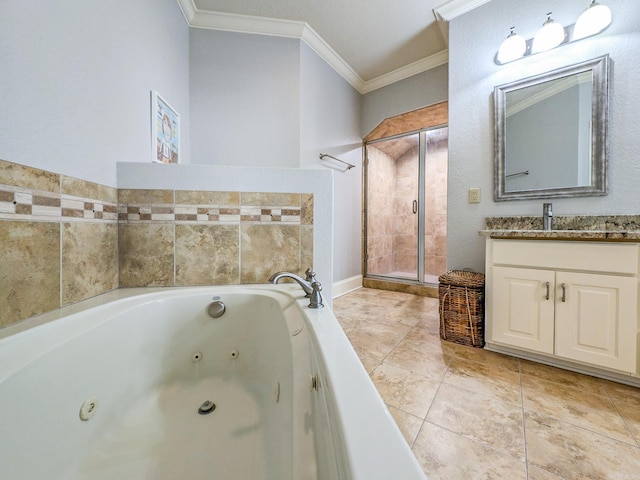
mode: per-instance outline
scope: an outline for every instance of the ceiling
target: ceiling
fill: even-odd
[[[490,0],[292,0],[177,0],[190,26],[223,30],[301,38],[357,89],[363,93],[446,63],[448,59],[447,49],[448,21]]]

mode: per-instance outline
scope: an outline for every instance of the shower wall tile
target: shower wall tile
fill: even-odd
[[[119,224],[119,281],[120,287],[160,286],[174,286],[174,234],[175,226],[171,224]]]
[[[176,225],[176,285],[205,285],[236,284],[240,283],[239,252],[239,225]]]
[[[301,274],[300,255],[300,228],[292,225],[241,225],[241,283],[266,283],[272,274],[279,271],[287,271]]]
[[[0,327],[5,327],[32,316],[52,310],[60,306],[60,224],[53,222],[25,222],[4,221],[0,223],[0,294]]]
[[[61,305],[67,305],[118,288],[118,229],[116,224],[75,222],[73,223],[62,223],[62,235],[61,256],[62,274],[61,278],[62,298]]]

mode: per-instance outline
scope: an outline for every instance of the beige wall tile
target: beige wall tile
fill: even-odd
[[[1,221],[0,226],[0,294],[0,328],[27,318],[60,307],[60,223],[37,223]]]
[[[118,189],[118,203],[127,204],[131,203],[134,204],[138,203],[147,204],[155,203],[158,204],[174,204],[174,190],[155,190],[133,189]]]
[[[234,206],[240,206],[240,192],[223,192],[201,191],[178,191],[175,192],[175,204],[200,205],[211,205]]]
[[[238,284],[240,279],[239,258],[239,225],[176,225],[176,285],[183,285]]]
[[[304,271],[310,267],[314,267],[313,252],[313,226],[308,225],[304,225],[300,227],[301,248],[300,261],[300,274],[304,277]]]
[[[119,224],[119,275],[121,287],[152,286],[174,286],[174,225],[158,224]]]
[[[0,160],[0,183],[8,185],[18,186],[28,188],[50,192],[60,192],[60,178],[58,174],[2,160]]]
[[[100,200],[112,203],[117,203],[118,190],[115,188],[64,175],[60,175],[60,189],[61,193],[91,199]]]
[[[313,225],[314,221],[314,199],[313,194],[301,194],[301,225]]]
[[[241,253],[241,283],[265,283],[272,274],[279,271],[300,272],[300,227],[287,225],[241,225],[242,240]]]
[[[62,264],[62,305],[70,304],[118,288],[118,228],[116,224],[98,223],[85,223],[75,222],[62,224],[62,248],[61,252]]]
[[[300,206],[301,204],[300,193],[269,193],[247,192],[243,192],[241,195],[241,205],[246,206]]]

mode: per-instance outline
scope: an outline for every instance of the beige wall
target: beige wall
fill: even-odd
[[[273,194],[269,193],[154,190],[121,190],[5,161],[0,160],[0,291],[0,328],[39,314],[121,287],[264,283],[273,272],[284,270],[301,273],[313,263],[313,195],[301,193]]]

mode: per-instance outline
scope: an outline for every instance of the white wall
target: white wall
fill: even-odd
[[[513,25],[524,38],[531,38],[544,20],[546,12],[553,11],[554,19],[566,25],[573,23],[588,4],[583,0],[531,0],[524,2],[509,0],[494,0],[450,22],[449,61],[449,186],[448,268],[469,268],[484,271],[484,239],[476,234],[483,227],[485,216],[506,215],[542,215],[542,200],[493,202],[493,114],[492,91],[495,86],[600,56],[609,53],[612,61],[609,133],[609,196],[553,200],[555,214],[637,214],[640,201],[640,163],[638,159],[640,136],[637,132],[640,115],[637,100],[637,84],[640,74],[640,3],[636,0],[620,0],[606,3],[613,11],[613,23],[606,31],[594,37],[502,66],[496,65],[493,60],[498,47]],[[469,187],[482,188],[482,203],[471,205],[467,203]]]
[[[188,28],[175,0],[111,0],[107,2],[31,0],[2,0],[0,19],[0,64],[2,83],[0,87],[0,158],[7,160],[116,187],[116,161],[151,161],[150,91],[155,88],[181,115],[183,140],[181,154],[187,160],[189,156]]]
[[[333,243],[334,249],[333,272],[333,281],[339,281],[362,274],[362,140],[359,135],[360,119],[361,95],[312,50],[304,42],[301,46],[300,91],[300,112],[301,116],[300,141],[300,167],[305,168],[315,168],[326,169],[327,164],[319,160],[319,153],[329,154],[357,166],[345,172],[337,170],[333,171],[334,190],[334,209],[333,213],[334,231]],[[338,162],[329,163],[338,166]]]
[[[200,164],[250,166],[299,167],[300,123],[300,82],[299,78],[300,62],[300,40],[293,39],[192,28],[190,33],[191,163]]]
[[[448,100],[448,63],[429,70],[400,81],[365,94],[363,98],[362,110],[361,135],[363,138],[385,119],[420,108]]]

